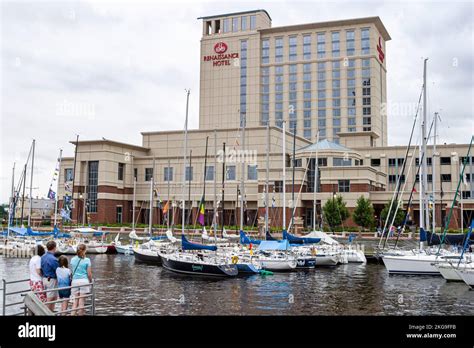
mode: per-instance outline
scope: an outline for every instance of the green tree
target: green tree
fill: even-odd
[[[389,225],[392,221],[393,217],[395,213],[396,208],[396,204],[393,204],[390,214],[391,215],[387,217],[390,207],[390,203],[387,203],[384,207],[381,213],[381,218],[384,222],[384,224],[388,217],[388,222]],[[394,226],[399,226],[403,223],[405,216],[405,211],[401,208],[403,207],[399,207],[396,214],[394,222]],[[387,227],[389,226],[388,224]]]
[[[339,195],[336,197],[328,200],[323,207],[323,212],[326,223],[330,226],[331,230],[334,230],[334,228],[342,224],[344,220],[346,220],[350,215],[349,211],[346,206],[346,202],[344,202],[342,196]]]
[[[354,222],[361,227],[365,229],[373,227],[375,224],[374,210],[373,206],[371,202],[367,197],[367,199],[362,196],[360,196],[357,201],[355,210],[352,215]]]

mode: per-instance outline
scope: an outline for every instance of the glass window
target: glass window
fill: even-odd
[[[116,223],[117,223],[121,224],[122,222],[122,206],[116,206]]]
[[[73,179],[73,168],[66,168],[65,171],[65,179],[66,183],[68,181],[72,181]]]
[[[250,18],[250,29],[252,30],[256,28],[256,15],[251,15]]]
[[[193,179],[193,167],[187,166],[186,169],[185,176],[185,180],[188,181],[192,181]]]
[[[150,181],[153,175],[153,168],[145,168],[145,181]]]
[[[318,117],[321,118],[325,118],[326,116],[326,110],[324,109],[319,109],[318,112]]]
[[[351,159],[347,159],[335,157],[333,159],[333,166],[351,166],[352,162],[352,160]]]
[[[229,32],[229,19],[224,19],[223,22],[223,32],[225,33]]]
[[[325,70],[325,62],[319,62],[318,64],[317,62],[317,67],[318,71],[323,70]]]
[[[118,179],[119,181],[123,181],[124,177],[124,172],[125,164],[123,163],[118,163]]]
[[[214,166],[206,166],[205,180],[207,181],[211,181],[214,180]]]
[[[238,30],[238,18],[236,17],[237,18],[233,18],[232,21],[232,30],[233,32],[237,32]]]
[[[247,179],[250,180],[257,180],[258,178],[258,176],[257,165],[248,165],[247,170]]]
[[[97,211],[98,186],[98,171],[99,161],[90,161],[88,164],[87,197],[86,206],[87,208],[87,212],[96,213]]]
[[[451,163],[451,157],[440,157],[440,165],[450,165]]]
[[[228,165],[226,169],[226,180],[235,180],[236,178],[236,169],[235,165]]]
[[[350,180],[338,180],[338,191],[341,192],[350,192]]]
[[[241,16],[241,29],[242,31],[247,30],[247,16],[243,16],[242,18]]]
[[[349,118],[348,119],[348,124],[349,126],[353,126],[356,125],[356,118],[351,117]]]
[[[164,167],[164,181],[168,182],[169,181],[173,181],[173,167]]]

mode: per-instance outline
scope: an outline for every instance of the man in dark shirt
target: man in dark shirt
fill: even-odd
[[[43,276],[43,284],[44,290],[49,290],[46,292],[47,298],[47,302],[54,301],[57,299],[57,283],[56,269],[59,267],[58,261],[54,255],[56,251],[56,242],[52,241],[48,241],[46,245],[47,251],[41,258],[41,268]],[[51,303],[47,305],[51,311],[54,311],[55,303]]]

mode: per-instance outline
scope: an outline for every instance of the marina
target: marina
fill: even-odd
[[[454,282],[446,282],[442,277],[424,276],[389,276],[382,264],[350,264],[340,265],[334,268],[322,268],[286,273],[275,273],[271,276],[253,275],[249,277],[221,279],[191,278],[166,271],[163,267],[137,262],[132,255],[91,255],[96,292],[96,315],[454,315],[470,315],[474,313],[473,293],[464,283]],[[0,257],[0,278],[17,279],[25,278],[28,262],[24,259],[6,258]]]

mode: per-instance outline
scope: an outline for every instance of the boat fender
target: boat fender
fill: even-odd
[[[234,255],[233,257],[232,255],[232,262],[233,264],[237,264],[239,259],[238,256]]]

